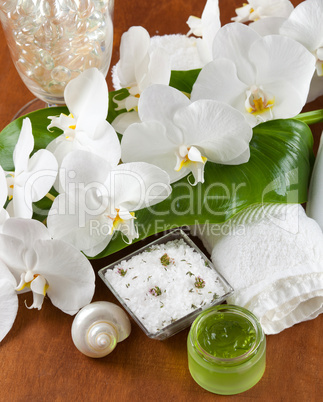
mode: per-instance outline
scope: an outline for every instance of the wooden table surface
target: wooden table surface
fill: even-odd
[[[153,401],[210,401],[215,400],[252,401],[257,399],[267,401],[289,401],[306,402],[323,400],[323,372],[322,368],[323,354],[323,314],[314,320],[301,323],[277,335],[267,336],[267,367],[263,378],[254,388],[240,395],[224,397],[212,394],[199,387],[190,376],[187,365],[186,341],[188,329],[165,341],[157,341],[147,338],[136,324],[132,321],[132,332],[129,338],[118,345],[113,353],[102,359],[92,359],[84,356],[73,345],[70,333],[73,318],[56,309],[47,298],[41,311],[27,309],[24,304],[25,294],[20,299],[18,315],[11,331],[0,345],[0,401]],[[115,0],[115,32],[112,65],[119,59],[118,49],[122,33],[134,25],[143,25],[151,35],[188,32],[186,21],[190,14],[200,16],[204,6],[204,0],[145,0],[141,1],[125,0]],[[0,129],[6,126],[18,110],[33,98],[19,77],[12,63],[2,30],[0,30]],[[237,6],[241,5],[240,0],[220,0],[222,24],[229,22]],[[94,300],[116,301],[98,277]],[[94,263],[96,270],[117,259],[121,255],[114,255]],[[318,124],[313,129],[316,149],[323,126]],[[306,111],[323,107],[323,97],[307,106]],[[108,77],[109,86],[112,90],[109,72]],[[294,6],[301,1],[293,1]],[[28,305],[32,299],[27,297]]]

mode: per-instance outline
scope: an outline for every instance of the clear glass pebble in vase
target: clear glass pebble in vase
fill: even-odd
[[[0,17],[13,62],[24,83],[35,96],[48,104],[64,104],[64,89],[67,83],[88,68],[97,67],[105,76],[108,71],[111,59],[113,40],[113,20],[114,0],[6,0],[0,2]]]

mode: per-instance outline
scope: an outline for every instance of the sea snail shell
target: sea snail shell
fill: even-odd
[[[72,326],[72,338],[77,349],[87,356],[97,358],[104,357],[113,351],[117,344],[128,337],[131,331],[131,326],[129,318],[121,308],[113,303],[100,301],[102,302],[94,302],[82,308],[75,317]]]

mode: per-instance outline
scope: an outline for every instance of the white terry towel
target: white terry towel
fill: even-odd
[[[200,237],[211,255],[211,259],[219,272],[225,277],[235,290],[234,294],[228,299],[228,303],[242,306],[252,311],[259,319],[266,334],[275,334],[297,323],[317,317],[323,310],[323,236],[322,231],[317,223],[306,216],[303,208],[299,205],[286,205],[268,204],[264,206],[252,207],[241,213],[227,223],[220,225],[206,225],[192,228],[192,233]]]

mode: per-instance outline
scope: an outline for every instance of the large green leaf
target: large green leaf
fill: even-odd
[[[313,141],[311,132],[308,126],[300,121],[290,119],[266,122],[254,128],[251,144],[251,156],[249,162],[238,166],[221,165],[207,162],[205,166],[205,183],[192,187],[188,182],[187,177],[172,185],[173,191],[170,197],[163,202],[153,207],[137,211],[136,215],[140,239],[162,231],[180,226],[207,222],[214,223],[224,222],[246,207],[263,202],[268,203],[281,203],[290,202],[301,203],[306,201],[308,182],[314,157],[312,151]],[[56,129],[49,133],[46,128],[49,122],[48,116],[68,112],[66,108],[51,108],[41,110],[30,114],[35,140],[35,151],[45,147],[54,138],[62,132]],[[22,117],[7,126],[0,135],[0,163],[5,170],[13,170],[12,153],[21,129]],[[34,205],[34,218],[44,221],[46,217],[51,204],[47,198]],[[98,258],[111,254],[127,246],[119,233]],[[116,105],[113,101],[116,95],[121,99],[126,93],[122,90],[110,94],[110,104],[108,120],[111,121],[121,112],[116,110]]]
[[[251,153],[250,159],[247,163],[237,166],[221,165],[207,162],[205,166],[205,182],[194,187],[187,182],[187,177],[173,184],[173,191],[170,197],[156,206],[138,211],[136,215],[140,236],[139,240],[159,232],[181,226],[208,223],[220,223],[224,222],[248,206],[261,203],[302,203],[306,201],[308,183],[314,159],[312,134],[308,126],[304,123],[292,119],[266,122],[254,128],[253,133],[253,138],[250,145]],[[127,246],[119,233],[108,246],[98,257],[107,256]]]

